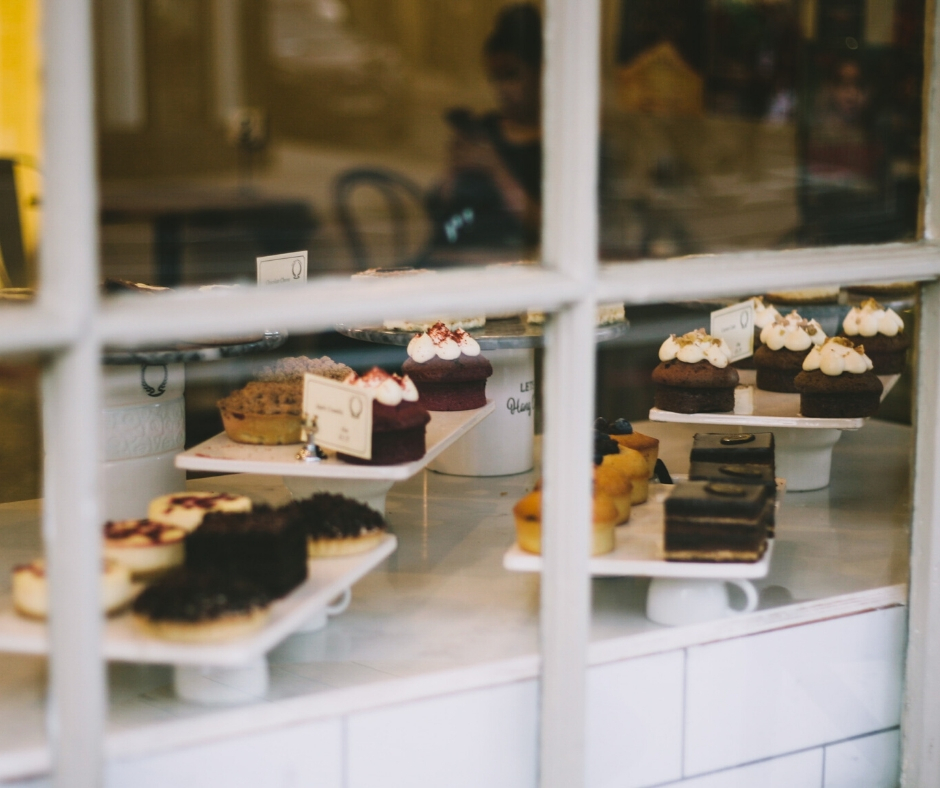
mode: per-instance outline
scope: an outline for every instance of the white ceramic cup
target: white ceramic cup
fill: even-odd
[[[646,615],[652,622],[673,626],[698,623],[754,611],[759,603],[758,594],[752,583],[747,580],[728,580],[673,578],[652,578],[647,594]],[[744,608],[736,609],[732,607],[727,587],[729,583],[741,589],[747,599]]]

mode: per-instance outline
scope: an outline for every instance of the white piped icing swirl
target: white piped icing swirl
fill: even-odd
[[[374,399],[384,405],[391,407],[399,405],[402,401],[415,402],[419,400],[419,394],[411,379],[407,376],[392,375],[377,367],[374,368],[361,377],[352,372],[343,382],[360,388],[373,390]]]
[[[872,337],[878,334],[893,337],[904,330],[904,324],[902,318],[891,308],[886,309],[873,299],[868,299],[862,303],[860,307],[853,307],[843,321],[843,330],[847,336],[853,336]]]
[[[826,339],[826,335],[819,323],[814,320],[804,320],[795,310],[789,314],[766,326],[761,330],[760,337],[761,342],[772,350],[788,349],[794,351],[804,351],[810,349],[813,345],[820,346]]]
[[[779,312],[773,305],[765,304],[761,297],[755,296],[750,299],[754,307],[754,316],[755,325],[758,329],[762,329],[766,326],[771,324],[782,317]]]
[[[691,364],[706,360],[717,368],[724,368],[730,363],[731,351],[725,340],[708,335],[704,329],[698,329],[679,337],[673,334],[662,343],[659,352],[659,359],[664,362],[676,359],[682,362]]]
[[[438,322],[425,332],[414,336],[407,347],[407,351],[410,358],[417,363],[426,363],[435,357],[445,360],[456,360],[461,354],[471,357],[478,356],[482,350],[476,340],[466,332],[461,329],[451,330],[443,322]]]
[[[869,357],[865,355],[863,346],[854,346],[851,341],[840,337],[828,338],[821,346],[813,347],[803,363],[802,367],[804,371],[820,370],[825,375],[834,377],[846,372],[853,374],[862,374],[872,369],[873,364]]]

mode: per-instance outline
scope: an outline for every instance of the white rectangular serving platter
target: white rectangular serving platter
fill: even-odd
[[[753,414],[717,413],[702,413],[686,414],[652,408],[649,415],[651,421],[750,427],[857,430],[864,426],[865,418],[804,418],[799,413],[800,395],[765,391],[753,387],[754,409]],[[880,376],[884,388],[882,399],[893,388],[900,375]],[[743,370],[738,372],[742,384],[754,386],[756,373],[752,370]]]
[[[461,437],[491,414],[495,407],[491,400],[486,406],[475,410],[446,412],[432,411],[426,434],[426,453],[421,459],[395,465],[377,466],[350,464],[337,459],[335,453],[327,451],[328,458],[318,463],[303,462],[295,457],[303,444],[268,446],[236,443],[222,433],[176,456],[175,463],[177,467],[189,470],[288,476],[373,480],[401,481],[412,477]]]
[[[269,618],[265,625],[252,634],[230,642],[211,644],[180,643],[156,638],[144,633],[136,627],[129,612],[109,618],[106,623],[103,644],[103,655],[107,660],[146,663],[232,667],[242,665],[262,656],[294,632],[313,616],[322,611],[342,593],[388,557],[397,547],[396,536],[388,535],[377,547],[365,553],[343,557],[310,559],[308,563],[308,578],[301,586],[271,605]],[[47,629],[45,623],[20,616],[14,611],[11,594],[0,594],[0,653],[48,654]]]
[[[767,550],[760,560],[754,563],[728,563],[674,562],[666,561],[663,547],[664,527],[664,502],[671,489],[671,485],[650,484],[648,502],[633,507],[629,523],[616,527],[614,552],[589,559],[589,571],[592,576],[623,576],[722,579],[755,579],[765,577],[769,570],[774,541],[769,539]],[[515,543],[504,555],[504,568],[514,571],[529,572],[540,572],[542,568],[542,556],[526,552]]]

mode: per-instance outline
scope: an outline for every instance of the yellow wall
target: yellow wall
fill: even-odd
[[[41,142],[41,65],[40,42],[40,0],[1,0],[0,5],[0,157],[17,159],[21,166],[17,167],[17,181],[27,257],[31,262],[35,256],[39,218],[38,197],[40,188],[39,161]]]

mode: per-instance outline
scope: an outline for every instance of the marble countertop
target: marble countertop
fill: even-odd
[[[394,487],[388,497],[388,520],[399,541],[399,551],[354,587],[351,607],[319,632],[294,636],[270,654],[271,689],[263,702],[222,710],[188,704],[173,697],[169,667],[115,663],[110,666],[109,755],[128,757],[232,733],[244,733],[310,719],[537,675],[539,575],[509,572],[502,567],[502,555],[515,538],[511,505],[535,484],[536,473],[490,478],[449,477],[426,471]],[[762,602],[755,613],[688,627],[667,628],[649,622],[643,613],[647,579],[599,577],[593,581],[594,602],[589,660],[596,664],[902,603],[906,600],[910,512],[910,428],[873,420],[862,431],[845,433],[835,448],[831,487],[816,492],[786,493],[778,519],[775,552],[768,577],[757,582]],[[0,780],[44,770],[49,765],[44,729],[45,659],[0,654]],[[8,584],[11,565],[33,558],[39,550],[38,501],[0,505],[0,582]],[[287,501],[288,493],[277,477],[237,475],[190,482],[193,489],[237,490],[271,503]],[[637,428],[662,440],[661,455],[672,472],[685,472],[693,428],[682,424],[642,423]]]

